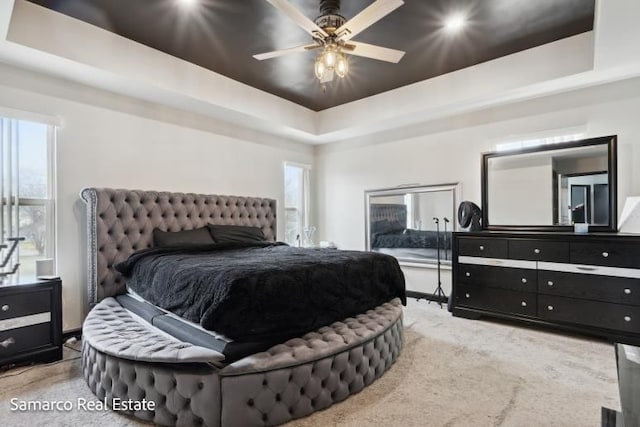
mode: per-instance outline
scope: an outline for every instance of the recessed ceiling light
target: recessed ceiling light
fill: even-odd
[[[466,23],[466,18],[462,13],[457,13],[448,17],[445,21],[445,28],[448,32],[453,33],[460,31],[464,27]]]
[[[198,0],[178,0],[179,3],[185,6],[191,6],[195,4]]]

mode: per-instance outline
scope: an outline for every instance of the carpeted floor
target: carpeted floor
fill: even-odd
[[[411,299],[405,311],[406,343],[399,360],[383,377],[360,393],[341,403],[304,419],[291,422],[289,426],[432,426],[436,427],[477,426],[599,426],[601,406],[619,409],[614,350],[611,344],[578,336],[571,336],[492,321],[474,321],[455,318],[437,305]],[[146,425],[108,411],[99,413],[71,412],[12,412],[10,402],[13,397],[24,400],[60,400],[93,397],[81,376],[79,353],[65,347],[65,361],[48,366],[23,367],[0,373],[0,424],[8,426],[120,426]]]

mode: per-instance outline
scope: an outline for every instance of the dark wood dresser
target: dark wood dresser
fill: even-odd
[[[50,281],[38,281],[24,282],[12,285],[0,285],[0,366],[25,362],[47,362],[62,359],[62,323],[61,280]]]
[[[640,235],[627,235],[612,233],[577,234],[573,233],[505,232],[455,233],[453,241],[453,267],[452,312],[457,317],[478,318],[483,315],[520,320],[532,324],[543,325],[602,336],[617,342],[640,344]]]

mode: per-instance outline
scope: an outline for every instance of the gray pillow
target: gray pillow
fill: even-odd
[[[153,239],[155,247],[181,246],[186,245],[200,245],[213,244],[215,243],[207,227],[203,227],[191,230],[186,230],[174,232],[163,231],[157,228],[153,230]]]
[[[223,225],[215,225],[209,224],[208,227],[215,243],[241,243],[264,242],[266,239],[262,230],[259,227]]]

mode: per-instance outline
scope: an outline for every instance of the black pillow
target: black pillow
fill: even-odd
[[[184,245],[200,245],[213,244],[215,243],[207,227],[203,227],[191,230],[186,230],[174,232],[163,231],[157,228],[153,230],[153,239],[155,247],[181,246]]]
[[[266,240],[265,236],[261,228],[248,226],[216,225],[209,224],[208,227],[215,243],[239,243],[262,242]]]

